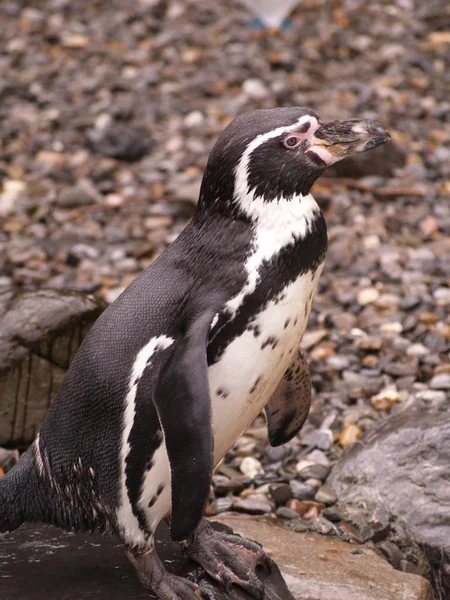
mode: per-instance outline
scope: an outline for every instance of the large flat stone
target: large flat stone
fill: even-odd
[[[234,515],[220,516],[220,524],[232,527],[236,532],[259,541],[279,565],[292,593],[287,590],[277,570],[269,576],[258,569],[258,575],[267,585],[266,600],[364,600],[431,600],[430,586],[424,578],[396,571],[372,551],[342,542],[310,534],[299,534],[288,530],[278,524],[275,520]],[[0,600],[147,600],[154,597],[141,587],[131,566],[125,557],[122,546],[113,538],[65,533],[51,527],[27,525],[10,534],[0,535]],[[179,574],[186,574],[200,583],[211,595],[212,600],[250,600],[249,595],[233,586],[232,593],[226,594],[205,575],[203,571],[182,556],[178,546],[167,541],[167,532],[162,532],[163,539],[159,544],[159,551],[168,569]]]
[[[429,582],[421,577],[396,571],[373,551],[365,547],[357,546],[328,537],[312,534],[303,534],[284,529],[275,519],[265,518],[253,518],[237,515],[228,515],[214,519],[229,526],[237,533],[260,542],[272,558],[276,561],[291,592],[297,600],[432,600],[433,596]]]

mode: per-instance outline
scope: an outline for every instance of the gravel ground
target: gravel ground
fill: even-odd
[[[390,4],[357,0],[302,0],[284,34],[252,31],[244,8],[229,2],[190,1],[48,0],[39,3],[5,0],[0,5],[0,177],[4,188],[0,196],[0,286],[49,287],[94,292],[109,302],[180,233],[194,209],[202,171],[214,140],[229,120],[243,110],[292,104],[311,106],[326,119],[360,117],[376,118],[390,130],[394,145],[366,161],[345,163],[328,178],[323,178],[313,190],[325,213],[329,227],[329,256],[304,342],[311,364],[315,394],[311,415],[300,437],[283,448],[267,448],[264,423],[259,422],[237,443],[215,477],[209,513],[213,515],[228,508],[255,513],[278,511],[279,516],[313,518],[336,500],[324,482],[332,465],[346,448],[384,416],[415,403],[434,405],[447,402],[450,391],[450,97],[450,9],[447,1],[398,0]]]

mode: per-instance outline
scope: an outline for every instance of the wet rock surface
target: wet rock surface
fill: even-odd
[[[66,371],[84,336],[103,308],[102,303],[94,298],[72,292],[62,292],[50,290],[42,290],[34,292],[4,290],[0,296],[0,444],[18,444],[23,445],[31,442],[35,436]]]
[[[218,526],[232,527],[235,532],[259,541],[277,563],[289,587],[289,593],[276,569],[269,577],[258,569],[258,574],[266,583],[266,597],[270,600],[405,600],[431,600],[429,583],[421,577],[398,572],[369,549],[360,550],[344,542],[328,540],[320,536],[302,535],[286,530],[272,520],[226,515]],[[0,536],[0,552],[2,600],[49,600],[62,598],[72,600],[83,598],[109,600],[120,598],[137,600],[152,597],[140,585],[133,569],[125,557],[122,547],[113,538],[68,534],[45,526],[25,526],[11,534]],[[183,558],[177,547],[163,540],[159,545],[159,552],[170,570],[194,578],[211,596],[212,600],[248,600],[249,596],[233,586],[231,593],[226,594],[194,565]]]
[[[0,553],[2,600],[49,600],[56,599],[73,600],[86,599],[111,600],[119,598],[129,600],[151,599],[156,597],[144,589],[138,580],[135,572],[125,555],[123,547],[114,538],[66,533],[47,526],[25,526],[9,535],[0,535]],[[228,594],[196,565],[182,554],[178,544],[170,544],[167,527],[161,527],[158,546],[159,554],[169,571],[190,578],[200,585],[212,600],[250,600],[251,596],[234,585]],[[293,600],[277,568],[269,575],[258,567],[257,574],[265,584],[267,600]],[[224,529],[224,525],[218,524],[218,529]],[[27,576],[23,577],[25,568]]]
[[[355,444],[336,466],[329,480],[342,503],[363,507],[360,517],[377,514],[380,518],[378,532],[381,537],[391,538],[379,547],[396,568],[407,568],[404,555],[400,549],[403,545],[407,553],[417,544],[431,567],[437,597],[444,599],[450,595],[450,533],[449,518],[450,496],[449,477],[450,453],[450,414],[447,407],[437,411],[413,410],[401,413],[386,420]],[[372,530],[369,537],[374,538],[376,532]]]

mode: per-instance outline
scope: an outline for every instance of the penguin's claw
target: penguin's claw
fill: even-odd
[[[142,554],[138,554],[131,551],[127,551],[128,557],[136,569],[137,573],[142,584],[157,596],[158,600],[211,600],[209,596],[196,584],[184,578],[168,573],[164,568],[164,566],[154,550]]]
[[[258,543],[248,540],[237,535],[219,532],[213,529],[206,520],[202,520],[195,533],[192,542],[184,548],[190,558],[202,566],[208,574],[222,585],[227,593],[231,590],[231,585],[235,584],[247,591],[255,600],[263,600],[265,596],[265,586],[254,573],[257,566],[262,566],[270,572],[274,563],[265,553],[263,549]]]

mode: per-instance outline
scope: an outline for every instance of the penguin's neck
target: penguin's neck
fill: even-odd
[[[315,220],[323,218],[319,207],[311,194],[288,199],[281,197],[269,202],[262,197],[255,197],[254,192],[250,191],[235,198],[240,213],[245,215],[249,220],[252,228],[251,249],[245,263],[245,269],[247,273],[247,281],[240,293],[228,302],[228,308],[232,315],[236,313],[244,297],[254,291],[260,278],[260,268],[262,264],[271,261],[282,249],[314,234],[312,230]]]

